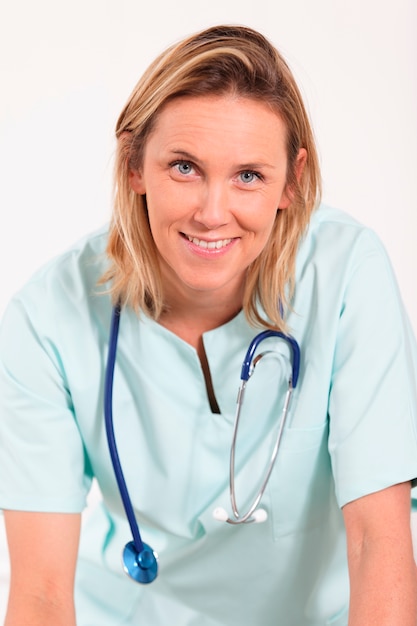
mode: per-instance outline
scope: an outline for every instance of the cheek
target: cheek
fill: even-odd
[[[149,186],[147,192],[147,199],[148,211],[151,219],[155,221],[166,222],[173,221],[181,217],[184,213],[188,204],[186,201],[187,197],[183,190],[172,184],[171,180],[160,180],[157,184],[151,187]]]
[[[270,203],[268,207],[264,205],[266,204],[260,203],[251,214],[250,225],[248,221],[249,228],[259,236],[257,237],[268,239],[274,227],[277,214],[277,209],[274,203]]]
[[[258,250],[258,254],[260,254],[270,240],[275,230],[275,226],[277,214],[277,210],[275,209],[267,214],[262,222],[262,224],[260,224],[257,233],[257,238],[259,246]]]
[[[155,194],[158,199],[155,203],[152,198],[147,198],[149,224],[151,233],[157,247],[159,248],[164,245],[165,245],[172,232],[177,231],[176,226],[181,218],[180,212],[176,207],[175,203],[164,198],[162,194]]]
[[[261,236],[260,246],[261,248],[260,252],[266,247],[272,236],[274,232],[274,222],[272,222],[263,232]]]

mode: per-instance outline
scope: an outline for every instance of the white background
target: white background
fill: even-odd
[[[75,240],[107,221],[110,215],[113,142],[113,129],[118,115],[139,76],[153,58],[169,44],[197,30],[218,23],[241,23],[258,29],[271,39],[289,61],[304,94],[318,141],[324,178],[324,199],[331,204],[343,208],[377,231],[389,252],[413,326],[417,331],[416,244],[417,216],[415,194],[417,167],[417,3],[413,0],[217,0],[188,2],[124,0],[73,0],[64,3],[57,0],[0,0],[0,263],[1,271],[0,316],[11,296],[39,265],[60,252]],[[4,550],[0,550],[0,579],[5,577],[6,566]],[[4,604],[0,594],[0,620]]]

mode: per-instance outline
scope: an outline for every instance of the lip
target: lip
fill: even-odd
[[[185,233],[180,233],[189,248],[200,254],[207,255],[217,255],[225,252],[236,242],[238,238],[224,238],[208,239],[196,237]]]

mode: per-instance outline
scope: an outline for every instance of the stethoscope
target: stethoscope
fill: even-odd
[[[224,508],[218,507],[213,512],[213,516],[216,520],[226,522],[233,525],[264,522],[268,517],[264,509],[258,508],[266,488],[277,457],[293,391],[297,385],[300,367],[300,349],[296,340],[291,336],[278,331],[264,330],[254,337],[249,346],[242,365],[241,374],[241,382],[238,393],[234,427],[230,453],[229,478],[229,488],[232,516],[229,516]],[[246,513],[242,514],[239,510],[236,500],[235,481],[235,466],[236,446],[239,424],[245,391],[248,382],[261,358],[272,351],[268,350],[254,357],[262,341],[272,337],[282,338],[290,347],[292,354],[292,367],[277,435],[270,459],[257,494]],[[113,422],[113,385],[121,311],[121,307],[118,303],[113,309],[109,339],[109,345],[105,378],[104,399],[104,416],[109,450],[115,476],[132,535],[132,541],[128,542],[123,551],[123,566],[126,573],[137,582],[146,584],[152,582],[158,575],[158,555],[150,546],[143,542],[124,477],[116,444]]]

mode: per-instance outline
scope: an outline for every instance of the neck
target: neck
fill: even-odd
[[[230,293],[227,298],[222,294],[208,294],[204,292],[195,292],[187,295],[176,293],[174,298],[166,298],[167,305],[166,310],[159,319],[159,323],[173,332],[196,348],[201,345],[201,338],[203,333],[225,324],[238,314],[242,307],[242,293],[236,294],[232,298]]]

